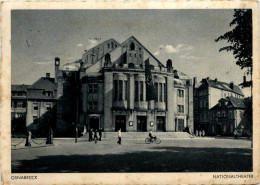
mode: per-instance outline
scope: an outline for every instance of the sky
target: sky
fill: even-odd
[[[157,58],[164,64],[169,59],[172,59],[174,68],[187,74],[190,78],[197,77],[199,82],[203,78],[209,77],[213,79],[217,78],[220,81],[229,82],[233,81],[236,84],[241,84],[244,73],[235,63],[234,56],[229,52],[219,52],[220,48],[227,45],[226,41],[215,42],[216,37],[222,35],[233,28],[228,26],[233,18],[233,9],[217,10],[182,10],[13,10],[11,16],[11,50],[12,84],[31,84],[49,72],[54,78],[54,57],[60,57],[62,65],[69,63],[82,58],[85,49],[89,49],[101,42],[113,38],[120,43],[132,36],[134,36]],[[250,88],[242,89],[246,96],[250,96]],[[94,38],[100,38],[98,41]]]

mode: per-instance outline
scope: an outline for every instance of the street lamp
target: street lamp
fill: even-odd
[[[246,71],[244,73],[243,79],[243,83],[239,84],[243,87],[241,88],[251,87],[251,101],[253,101],[252,92],[253,83],[252,82],[252,74],[253,70],[252,72],[253,68],[252,67],[248,67]],[[252,129],[251,136],[251,149],[253,146],[253,119],[252,121],[252,126],[251,131]],[[249,76],[250,78],[250,80],[246,80],[248,79]],[[253,105],[254,104],[250,105],[253,106]]]

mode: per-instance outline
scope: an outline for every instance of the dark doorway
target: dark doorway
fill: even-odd
[[[159,116],[157,116],[157,131],[161,132],[165,132],[166,131],[165,126],[165,117]]]
[[[147,130],[147,120],[146,116],[137,116],[137,131],[142,132],[146,132]]]
[[[178,130],[176,131],[180,132],[183,132],[184,130],[184,119],[178,119]]]
[[[221,135],[222,133],[222,128],[220,124],[216,124],[216,135]]]
[[[123,132],[126,132],[126,116],[123,116],[120,115],[116,116],[115,131],[117,131],[121,128],[122,133]]]
[[[99,117],[91,117],[90,119],[89,117],[90,125],[90,130],[92,127],[93,130],[98,129],[99,129]]]

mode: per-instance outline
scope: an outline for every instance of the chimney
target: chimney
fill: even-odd
[[[234,88],[234,84],[232,80],[230,83],[230,88],[233,89]]]
[[[50,73],[46,73],[46,78],[50,78]]]
[[[175,70],[173,71],[174,75],[174,79],[175,78],[179,79],[178,72],[179,71]]]
[[[217,78],[215,78],[215,82],[217,82]]]
[[[60,58],[59,57],[55,57],[55,83],[57,83],[58,72],[59,70],[60,62]]]
[[[166,66],[167,68],[167,72],[173,72],[172,61],[173,60],[168,59],[167,62]]]
[[[197,77],[194,77],[193,80],[193,85],[195,86],[197,83]]]

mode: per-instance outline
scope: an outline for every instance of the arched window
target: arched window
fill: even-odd
[[[132,42],[130,45],[130,50],[135,50],[135,44]]]

